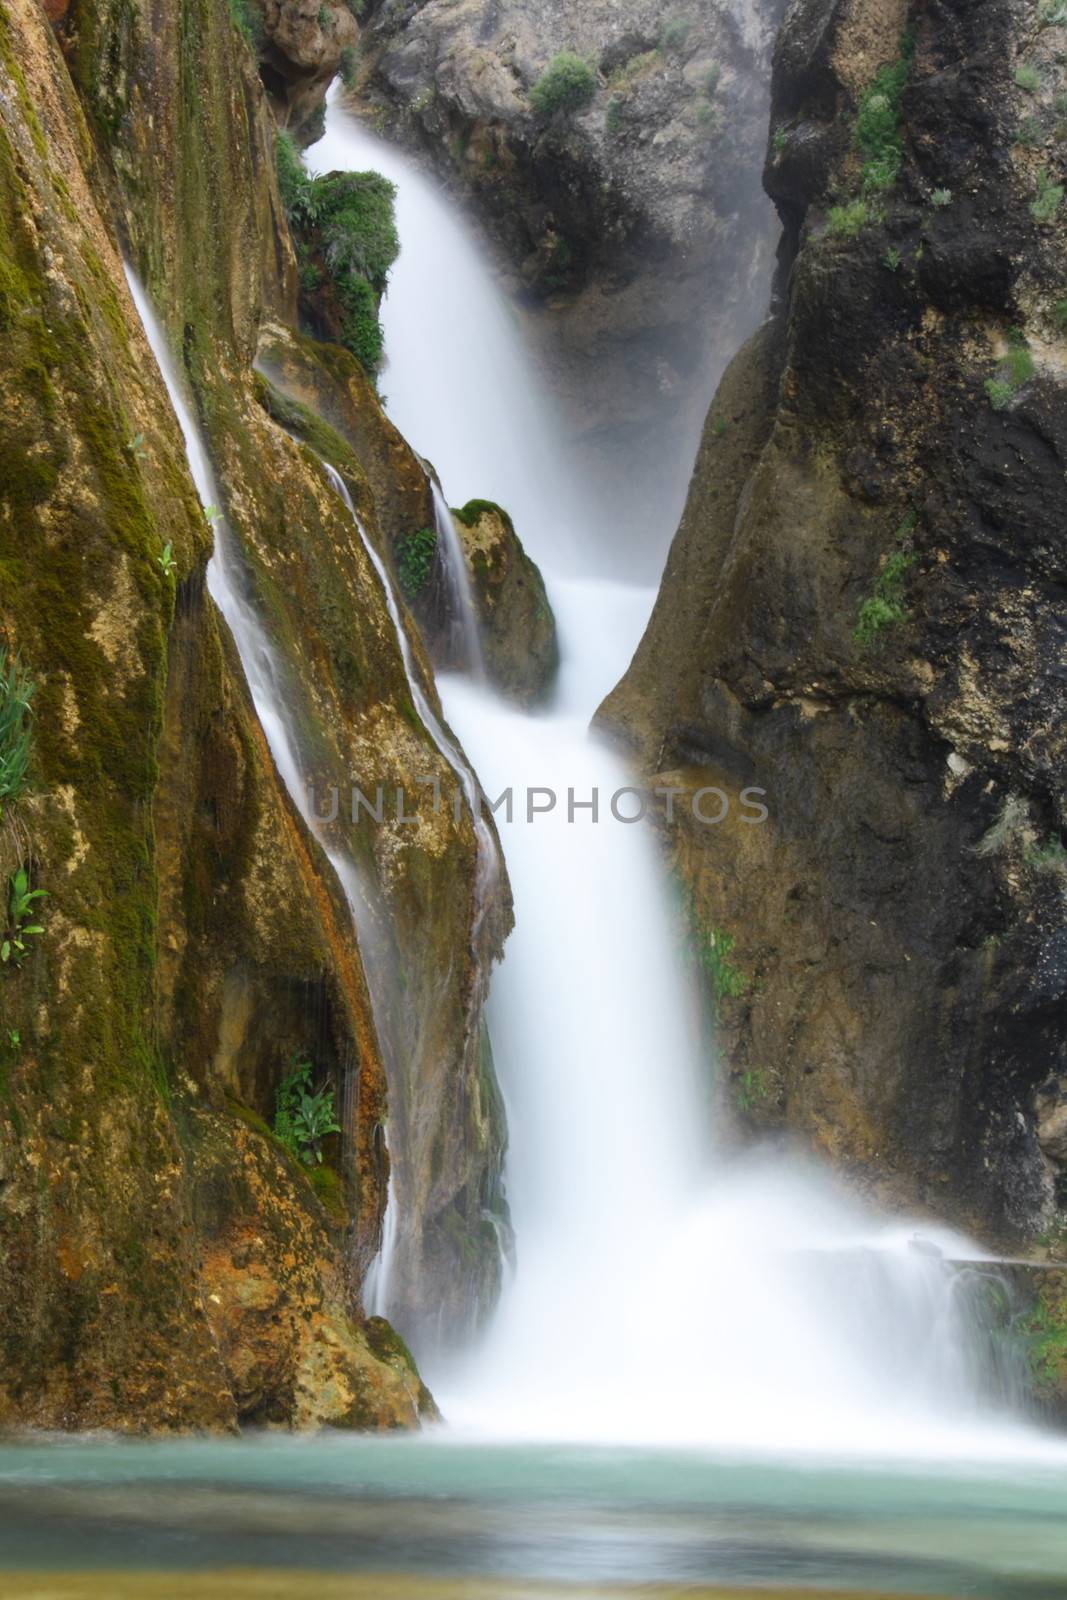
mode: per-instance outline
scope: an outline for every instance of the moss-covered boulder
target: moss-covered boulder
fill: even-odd
[[[488,678],[503,692],[521,703],[530,704],[543,700],[550,691],[560,661],[555,621],[539,568],[525,552],[507,512],[490,501],[472,500],[452,514],[468,569],[480,627],[483,658]]]

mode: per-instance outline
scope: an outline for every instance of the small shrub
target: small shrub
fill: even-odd
[[[860,606],[852,637],[861,648],[867,651],[881,644],[884,630],[907,619],[907,608],[904,590],[906,575],[917,559],[913,551],[901,547],[916,526],[917,515],[910,511],[895,532],[896,547],[887,558],[876,581],[873,593]]]
[[[1056,183],[1047,170],[1042,169],[1036,175],[1036,196],[1030,208],[1032,216],[1040,223],[1046,223],[1054,220],[1060,209],[1064,196],[1064,188]]]
[[[339,75],[344,85],[350,88],[355,84],[357,78],[360,58],[358,49],[353,46],[345,46],[341,52],[339,62]]]
[[[277,1138],[298,1161],[311,1167],[323,1161],[321,1142],[330,1134],[342,1131],[336,1120],[333,1089],[327,1085],[315,1089],[312,1084],[313,1068],[309,1061],[297,1059],[277,1091],[274,1131]]]
[[[593,69],[585,59],[571,52],[563,52],[554,57],[530,93],[531,105],[538,116],[546,120],[561,114],[569,114],[591,103],[596,91],[596,77]]]
[[[892,247],[886,253],[883,262],[887,269],[895,273],[900,269],[902,262],[902,256],[901,252],[898,248]]]
[[[707,127],[717,124],[718,118],[718,111],[714,104],[704,97],[697,102],[696,117],[699,125]]]
[[[740,1111],[748,1114],[762,1101],[766,1099],[770,1091],[766,1074],[761,1069],[743,1071],[738,1080],[737,1091],[737,1104]]]
[[[704,91],[709,98],[713,98],[717,91],[721,78],[721,66],[717,63],[713,63],[706,71],[704,79]]]
[[[264,31],[262,16],[250,0],[228,0],[228,7],[231,19],[248,44],[254,48],[258,48],[263,43]]]
[[[177,563],[174,557],[171,541],[167,541],[156,558],[158,564],[164,576],[169,579],[173,579],[177,569]]]
[[[661,30],[658,43],[658,47],[662,53],[666,54],[679,52],[684,49],[690,30],[690,24],[688,20],[680,18],[676,18],[666,22]]]
[[[910,35],[902,37],[898,59],[881,70],[860,97],[855,134],[855,141],[864,159],[862,183],[867,192],[886,191],[896,182],[903,157],[903,142],[900,130],[903,92],[909,75],[914,51],[914,41]]]
[[[1014,80],[1017,86],[1030,93],[1036,92],[1040,88],[1041,80],[1039,71],[1031,65],[1024,64],[1017,69],[1014,76]]]
[[[867,203],[863,200],[857,200],[831,208],[828,217],[828,225],[830,233],[838,237],[851,238],[858,234],[870,219],[870,211]]]
[[[31,744],[30,718],[35,685],[16,657],[9,657],[6,650],[0,646],[0,818],[5,807],[16,803],[24,790],[27,776]]]
[[[773,151],[777,155],[781,155],[787,145],[787,133],[784,126],[779,126],[774,131],[771,142]]]
[[[605,130],[608,135],[613,137],[620,132],[623,120],[622,115],[625,102],[622,96],[613,95],[607,105],[605,117]]]
[[[424,527],[402,536],[394,544],[398,580],[405,599],[413,601],[423,589],[428,581],[436,555],[437,535],[435,530]]]
[[[1049,309],[1049,317],[1053,325],[1060,334],[1067,334],[1067,296],[1053,303]]]
[[[943,188],[937,188],[932,192],[931,199],[931,203],[936,207],[940,209],[946,208],[952,203],[953,197],[953,191]]]
[[[375,172],[347,172],[331,174],[315,180],[313,187],[315,208],[326,264],[332,276],[355,274],[367,280],[379,294],[384,292],[389,272],[399,252],[399,238],[396,227],[394,205],[397,188],[387,178]]]
[[[1059,25],[1067,23],[1067,0],[1042,0],[1039,16],[1042,26]]]
[[[319,7],[317,15],[317,20],[319,28],[324,31],[332,30],[333,24],[333,14],[329,6],[324,4]]]
[[[1039,120],[1033,116],[1029,116],[1020,123],[1017,133],[1017,141],[1029,148],[1034,148],[1043,143],[1044,136]]]
[[[987,379],[984,387],[992,409],[998,411],[1005,409],[1013,397],[1015,390],[1009,382],[1003,379]]]

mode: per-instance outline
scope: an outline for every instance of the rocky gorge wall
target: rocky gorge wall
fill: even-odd
[[[380,548],[430,503],[424,471],[384,420],[374,392],[348,353],[304,342],[295,325],[296,265],[274,178],[274,124],[253,57],[226,9],[200,0],[165,0],[149,18],[120,0],[78,0],[51,26],[32,0],[2,0],[0,17],[0,641],[35,683],[29,785],[0,821],[0,867],[10,936],[13,876],[45,892],[26,956],[0,968],[0,1267],[4,1304],[0,1420],[58,1427],[229,1427],[238,1422],[404,1426],[433,1411],[400,1341],[359,1306],[359,1282],[380,1241],[390,1163],[409,1229],[398,1242],[401,1304],[462,1322],[493,1286],[499,1259],[484,1218],[496,1201],[504,1132],[479,1016],[487,969],[511,916],[503,877],[490,905],[476,904],[476,837],[469,813],[335,829],[380,920],[380,949],[359,948],[341,884],[280,782],[231,639],[205,589],[213,527],[196,500],[180,434],[123,278],[120,240],[160,310],[204,430],[248,594],[278,651],[302,767],[317,782],[417,790],[422,775],[453,776],[416,713],[376,572],[318,457],[333,461]],[[321,1167],[299,1164],[270,1132],[277,1088],[296,1060],[308,1059],[344,1114]],[[259,353],[285,345],[297,352],[335,422],[278,420],[278,393],[254,369]],[[417,667],[432,702],[432,675],[416,640]]]
[[[677,519],[676,487],[688,474],[713,383],[742,337],[763,315],[774,236],[773,220],[758,179],[765,133],[770,49],[782,5],[723,1],[664,9],[648,0],[585,0],[581,6],[511,0],[486,8],[479,0],[368,0],[348,101],[360,115],[424,158],[486,228],[497,246],[503,278],[544,361],[574,442],[576,463],[606,509],[624,569],[655,579],[664,538]],[[554,57],[578,56],[588,76],[585,100],[569,109],[539,100],[539,87]]]
[[[991,1240],[1018,1244],[1057,1224],[1067,1193],[1062,1132],[1067,1060],[1067,881],[1064,846],[1065,446],[1064,103],[1067,18],[1049,4],[792,0],[776,46],[766,184],[785,226],[773,317],[736,356],[710,409],[688,500],[651,622],[630,669],[599,715],[661,785],[766,789],[767,823],[695,826],[684,803],[663,824],[691,909],[741,1121],[753,1133],[795,1130],[885,1199],[959,1219]]]

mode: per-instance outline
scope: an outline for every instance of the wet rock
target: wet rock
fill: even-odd
[[[559,660],[555,623],[540,570],[523,549],[508,513],[493,503],[475,500],[452,513],[469,572],[479,620],[483,657],[489,679],[507,695],[527,705],[544,699],[552,687]]]
[[[659,783],[765,789],[766,824],[697,827],[683,804],[664,823],[703,929],[725,930],[746,986],[717,1001],[720,1033],[735,1081],[764,1085],[738,1109],[749,1129],[796,1129],[884,1199],[949,1214],[995,1238],[1027,1239],[1054,1220],[1063,1201],[1046,1149],[1059,1149],[1058,1112],[1034,1095],[1065,1075],[1064,678],[1062,473],[1067,451],[1067,405],[1058,328],[1065,216],[1056,202],[1047,221],[1034,214],[1040,158],[1016,139],[1025,104],[1013,77],[1020,63],[1051,60],[1057,29],[1032,36],[1018,8],[855,7],[804,0],[789,9],[777,48],[767,182],[785,224],[774,318],[739,353],[711,407],[687,504],[647,635],[601,717],[635,748]],[[899,171],[875,199],[865,188],[857,128],[862,100],[880,71],[900,59],[905,21],[915,36],[899,111]]]

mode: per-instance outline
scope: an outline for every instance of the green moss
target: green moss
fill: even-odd
[[[344,1184],[340,1174],[332,1167],[324,1163],[311,1169],[308,1175],[311,1186],[317,1197],[333,1223],[337,1226],[345,1226],[349,1219]]]
[[[338,472],[357,481],[362,481],[362,470],[349,444],[339,433],[308,406],[283,394],[265,375],[257,371],[254,375],[255,397],[271,417],[288,432],[307,444],[317,455],[331,464]]]
[[[452,513],[466,528],[473,528],[485,514],[494,514],[501,518],[508,530],[514,535],[514,528],[509,514],[496,503],[481,499],[472,499],[460,508],[454,508]]]

